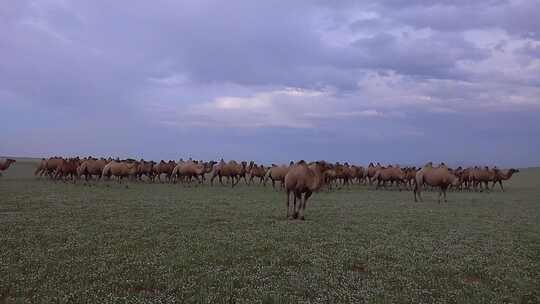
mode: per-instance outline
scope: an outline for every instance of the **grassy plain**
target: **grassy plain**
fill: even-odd
[[[285,194],[261,186],[217,187],[185,187],[180,185],[132,183],[128,184],[100,183],[89,186],[66,184],[32,177],[35,162],[21,159],[0,178],[0,303],[107,303],[400,303],[540,303],[540,169],[525,169],[506,184],[507,192],[475,193],[449,193],[447,204],[437,204],[436,193],[425,193],[423,203],[414,203],[412,192],[380,191],[358,185],[346,190],[315,194],[307,210],[305,222],[285,220]]]

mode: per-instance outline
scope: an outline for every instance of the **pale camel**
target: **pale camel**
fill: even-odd
[[[420,170],[416,173],[414,192],[414,198],[416,203],[418,194],[418,199],[422,200],[421,194],[424,184],[434,187],[439,187],[439,196],[438,201],[441,202],[441,196],[444,196],[444,201],[447,202],[446,195],[446,191],[450,185],[457,184],[459,181],[456,176],[450,173],[447,167],[443,164],[436,168],[433,167],[431,162],[430,162]]]
[[[290,219],[297,218],[304,220],[304,214],[307,204],[307,202],[313,193],[319,190],[324,185],[325,179],[324,173],[329,167],[325,161],[319,161],[308,165],[305,161],[300,161],[291,167],[286,174],[284,183],[287,196],[286,204],[287,210],[287,218]],[[294,210],[291,216],[290,211],[290,204],[291,192],[293,195],[293,206]]]

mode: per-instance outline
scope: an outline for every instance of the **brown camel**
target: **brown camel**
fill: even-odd
[[[152,180],[154,172],[154,166],[157,164],[153,161],[146,161],[142,158],[139,162],[138,171],[136,175],[137,175],[137,179],[141,181],[143,180],[143,176],[146,176],[150,182]]]
[[[335,169],[333,165],[329,165],[329,169],[326,170],[324,174],[325,182],[325,183],[327,186],[327,191],[329,192],[333,187],[337,179],[337,174]]]
[[[200,178],[206,171],[206,164],[202,164],[196,163],[192,160],[188,160],[188,161],[180,163],[173,169],[172,176],[179,179],[181,181],[186,181],[191,184],[192,178],[198,179],[196,180],[200,183],[204,182]]]
[[[131,179],[135,178],[138,171],[138,166],[139,166],[138,162],[130,160],[126,161],[118,161],[114,160],[116,161],[112,161],[105,166],[102,172],[102,178],[106,177],[110,179],[112,175],[113,176],[117,177],[119,183],[125,177]]]
[[[470,192],[472,184],[473,180],[473,173],[475,169],[475,168],[470,167],[465,169],[464,168],[461,172],[459,189],[464,189]]]
[[[213,186],[213,181],[217,176],[221,185],[223,185],[222,177],[226,177],[231,179],[231,186],[234,187],[240,180],[243,173],[245,176],[246,165],[246,161],[239,164],[236,161],[232,160],[226,163],[222,158],[219,163],[215,166],[212,172],[211,183]]]
[[[319,161],[308,165],[305,161],[301,160],[289,169],[285,177],[285,188],[287,196],[286,204],[287,208],[287,219],[294,219],[298,218],[304,220],[304,214],[307,204],[307,202],[313,193],[319,190],[324,185],[325,179],[324,173],[329,167],[327,163],[323,161]],[[291,216],[290,209],[290,204],[291,192],[293,195],[293,206],[294,210]]]
[[[79,178],[83,175],[85,176],[85,180],[87,181],[93,177],[95,175],[98,180],[100,178],[102,173],[103,169],[109,161],[108,161],[104,159],[98,159],[91,158],[84,160],[81,164],[77,169],[77,174]]]
[[[513,175],[513,174],[521,172],[517,169],[511,168],[511,169],[503,171],[504,170],[495,169],[495,174],[492,186],[492,191],[495,186],[496,183],[499,183],[500,187],[503,192],[505,191],[503,187],[502,181],[505,181],[510,179]]]
[[[57,179],[61,179],[59,180],[65,181],[69,179],[73,180],[74,184],[76,182],[77,174],[77,168],[78,168],[80,164],[80,160],[77,156],[76,158],[62,159],[60,164],[58,165],[56,170],[54,174],[54,178]]]
[[[360,166],[352,165],[351,168],[351,173],[353,180],[355,179],[358,183],[362,183],[364,179],[365,174],[365,170],[364,167]]]
[[[374,180],[372,180],[377,171],[381,169],[382,167],[379,162],[375,166],[373,163],[370,163],[368,167],[366,177],[369,183],[369,185],[372,185],[373,181]]]
[[[436,168],[433,167],[431,162],[416,173],[414,192],[414,198],[417,203],[417,194],[419,200],[422,201],[421,192],[424,185],[428,185],[434,187],[439,187],[439,196],[438,201],[441,202],[441,196],[444,195],[444,201],[447,202],[446,195],[446,191],[450,185],[456,185],[459,181],[456,176],[450,173],[447,167],[443,164]]]
[[[253,183],[254,178],[259,178],[259,185],[263,183],[266,174],[266,170],[263,165],[261,165],[259,166],[252,161],[250,164],[249,173],[250,177],[249,182],[250,184]]]
[[[7,170],[11,165],[11,164],[16,163],[16,160],[12,159],[5,159],[4,161],[0,160],[0,176],[2,176],[2,172]]]
[[[414,181],[416,177],[417,169],[416,167],[407,167],[404,169],[405,175],[405,181],[408,188],[408,189],[412,189],[414,184]]]
[[[345,186],[349,187],[350,185],[350,181],[352,180],[353,176],[353,172],[350,167],[348,163],[341,164],[338,162],[333,166],[333,170],[335,170],[335,179],[337,182],[338,186],[341,184],[340,188]]]
[[[161,182],[161,175],[165,174],[166,180],[170,182],[171,180],[171,176],[174,169],[177,165],[175,161],[169,160],[171,161],[166,162],[163,160],[161,160],[160,163],[153,167],[153,178],[154,180],[156,176],[157,177],[159,182]]]
[[[473,189],[482,191],[484,190],[489,191],[489,182],[493,182],[495,179],[495,170],[491,169],[490,170],[487,166],[483,168],[476,168],[472,173],[472,175]]]
[[[46,159],[42,159],[38,167],[34,173],[34,175],[38,175],[40,176],[47,175],[52,178],[54,173],[55,173],[59,165],[62,163],[63,159],[62,157],[51,157],[53,158]]]
[[[377,181],[376,190],[382,185],[386,189],[386,182],[390,182],[391,184],[395,182],[401,192],[400,184],[406,182],[405,173],[398,167],[394,167],[390,166],[387,168],[382,168],[376,172],[372,179],[373,180]]]
[[[266,173],[264,185],[266,185],[266,182],[269,178],[272,182],[272,186],[274,190],[276,181],[280,182],[282,189],[284,185],[285,176],[287,175],[287,174],[289,170],[290,166],[279,166],[272,164],[272,166]]]

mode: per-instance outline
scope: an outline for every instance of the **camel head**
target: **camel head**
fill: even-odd
[[[433,163],[431,162],[427,162],[429,163],[426,163],[424,167],[431,168],[433,167]]]
[[[321,172],[324,172],[331,169],[332,168],[330,164],[323,160],[320,161],[315,162],[315,164],[320,168]]]

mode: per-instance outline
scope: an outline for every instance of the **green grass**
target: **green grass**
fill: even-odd
[[[356,186],[349,190],[315,194],[307,209],[305,222],[285,220],[285,195],[263,187],[189,187],[161,184],[101,184],[90,186],[57,183],[30,177],[36,163],[27,160],[18,162],[0,178],[0,303],[87,303],[173,303],[465,303],[540,303],[540,169],[523,170],[506,184],[507,193],[448,193],[448,204],[437,204],[437,193],[425,193],[423,203],[414,203],[412,193],[395,191],[375,191],[366,187]]]

